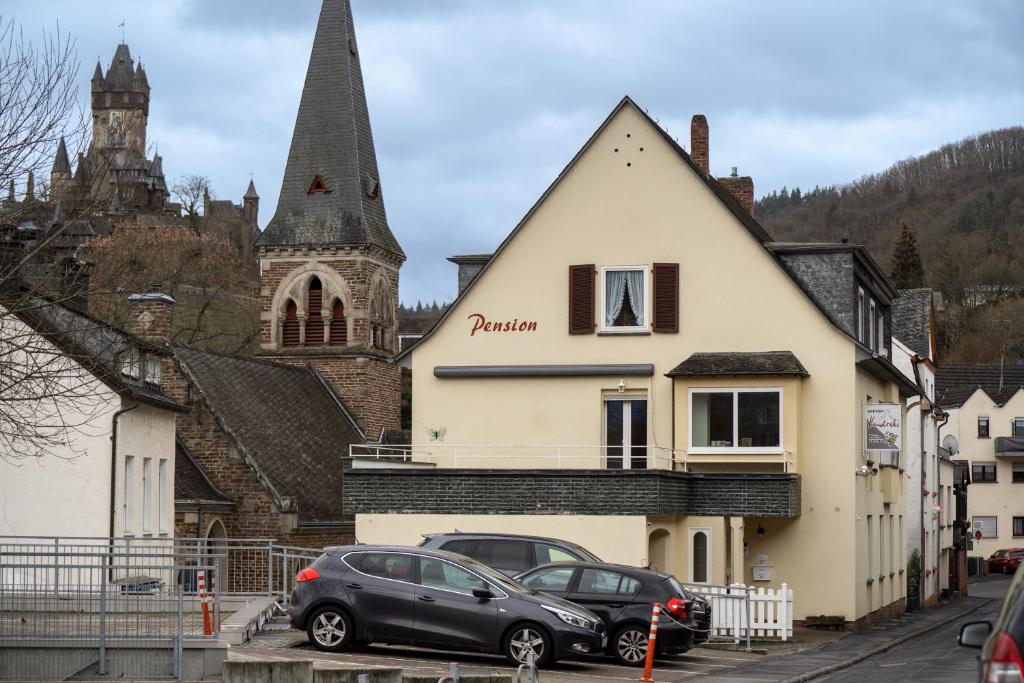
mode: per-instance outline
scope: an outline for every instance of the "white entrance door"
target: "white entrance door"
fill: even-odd
[[[604,434],[606,468],[612,469],[643,469],[648,467],[647,436],[647,400],[640,398],[620,398],[605,399]]]

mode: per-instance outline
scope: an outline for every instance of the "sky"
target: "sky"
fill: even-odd
[[[389,223],[409,258],[401,270],[400,299],[405,303],[452,300],[457,292],[456,267],[444,259],[452,254],[492,252],[624,95],[629,94],[688,149],[689,120],[695,112],[709,117],[711,172],[726,176],[734,166],[754,179],[756,196],[784,187],[843,184],[902,159],[984,131],[1024,123],[1024,1],[1008,0],[977,2],[859,0],[855,2],[643,0],[351,0]],[[142,59],[152,88],[148,140],[160,151],[169,180],[193,173],[210,177],[214,196],[240,201],[251,173],[260,196],[260,226],[269,222],[275,208],[320,5],[319,0],[0,0],[0,17],[17,21],[29,38],[59,28],[77,41],[81,101],[87,105],[89,80],[98,57],[106,68],[124,32],[134,57]]]

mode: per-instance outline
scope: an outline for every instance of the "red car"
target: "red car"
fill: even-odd
[[[998,573],[1011,574],[1016,572],[1021,563],[1024,558],[1024,548],[1009,548],[995,551],[987,561],[988,567],[990,573]]]

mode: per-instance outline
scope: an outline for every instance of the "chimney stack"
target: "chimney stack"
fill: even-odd
[[[476,254],[474,255],[460,255],[449,257],[447,260],[458,265],[458,294],[461,295],[464,290],[491,258],[492,254]]]
[[[133,294],[128,297],[130,308],[126,331],[135,336],[153,344],[161,346],[169,346],[171,334],[171,308],[176,302],[172,297],[161,292],[159,285],[151,285],[148,292]]]
[[[691,126],[691,157],[694,162],[705,174],[709,174],[709,131],[707,119],[703,114],[697,114],[692,117]]]
[[[718,182],[728,190],[749,214],[753,215],[754,209],[754,190],[752,178],[749,176],[738,176],[737,168],[732,166],[732,174],[728,177],[718,178]]]

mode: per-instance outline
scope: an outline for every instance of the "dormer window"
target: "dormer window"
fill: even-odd
[[[311,195],[321,193],[327,193],[328,191],[327,187],[323,181],[320,175],[316,175],[313,180],[311,185],[307,193]]]
[[[146,356],[144,360],[144,381],[150,384],[159,386],[161,381],[161,362],[159,358],[154,356]]]
[[[140,375],[140,355],[137,349],[132,348],[122,352],[120,359],[120,371],[122,375],[134,379],[139,379]]]

